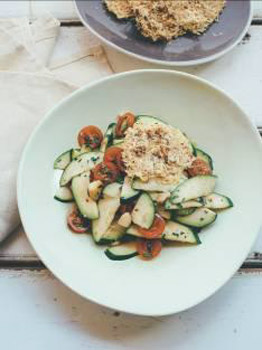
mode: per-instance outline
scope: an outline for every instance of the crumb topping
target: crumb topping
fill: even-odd
[[[188,140],[180,130],[167,125],[157,124],[144,125],[142,124],[136,124],[131,128],[127,129],[123,145],[122,157],[125,164],[127,175],[132,178],[137,177],[144,181],[148,181],[151,179],[158,179],[164,183],[178,183],[185,169],[189,167],[195,158],[192,153]]]

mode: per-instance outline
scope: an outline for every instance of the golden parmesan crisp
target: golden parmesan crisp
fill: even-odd
[[[144,181],[148,181],[151,179],[156,179],[164,183],[178,183],[183,174],[184,170],[190,166],[195,158],[192,154],[188,140],[180,130],[167,125],[157,124],[144,125],[142,124],[136,124],[131,128],[127,129],[126,134],[124,139],[122,156],[126,169],[127,175],[132,178],[136,177]]]
[[[133,11],[130,5],[128,0],[104,0],[105,3],[109,11],[115,14],[117,18],[121,19],[126,18],[132,17],[133,15]]]
[[[212,23],[217,20],[219,15],[225,6],[225,0],[141,0],[106,0],[106,3],[114,3],[109,10],[115,13],[118,18],[134,17],[138,28],[144,36],[150,38],[154,41],[162,39],[167,41],[182,35],[188,32],[199,35],[203,33],[208,27]],[[123,15],[126,10],[127,16]],[[117,7],[116,3],[120,3]]]

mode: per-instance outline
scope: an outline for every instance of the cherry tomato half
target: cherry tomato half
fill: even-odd
[[[190,177],[193,177],[199,175],[208,175],[212,174],[212,171],[209,166],[208,163],[203,160],[199,158],[196,158],[191,165],[190,168],[187,169],[187,171]]]
[[[67,215],[67,223],[69,227],[73,232],[78,233],[85,233],[89,230],[90,226],[90,222],[86,219],[81,216],[77,209],[75,209]]]
[[[91,126],[87,126],[80,130],[79,134],[78,135],[78,142],[80,146],[85,145],[93,149],[98,148],[100,145],[102,141],[103,137],[103,135],[101,131],[98,127],[90,125]]]
[[[125,170],[124,161],[123,163],[122,154],[122,150],[120,147],[112,146],[114,147],[109,147],[106,151],[104,157],[104,161],[107,162],[111,162],[115,164],[121,172],[124,172]]]
[[[139,256],[140,256],[145,259],[152,259],[159,255],[162,249],[162,245],[161,240],[156,239],[152,240],[148,239],[139,239],[137,242],[137,249]]]
[[[117,167],[114,163],[110,162],[102,162],[98,164],[97,164],[93,170],[92,169],[93,176],[93,180],[99,180],[103,182],[104,183],[110,183],[114,182],[117,178],[119,174],[119,171]]]
[[[123,137],[125,133],[126,130],[130,127],[132,127],[135,122],[135,115],[130,112],[128,112],[124,114],[118,117],[118,118],[115,130],[116,137]]]
[[[160,238],[165,228],[165,220],[158,214],[156,214],[152,225],[151,228],[147,229],[140,227],[138,229],[141,234],[146,238]]]

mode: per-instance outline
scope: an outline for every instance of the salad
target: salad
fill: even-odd
[[[117,117],[117,121],[110,124],[104,134],[98,127],[92,125],[84,127],[78,134],[77,140],[79,147],[70,149],[58,156],[54,163],[54,168],[62,170],[59,187],[54,196],[57,201],[74,203],[67,217],[68,227],[76,234],[90,233],[95,243],[106,246],[105,255],[112,260],[123,260],[138,256],[144,259],[152,259],[159,255],[163,247],[176,244],[197,245],[201,243],[200,231],[214,222],[220,211],[233,206],[231,199],[215,192],[217,177],[214,173],[212,157],[192,143],[184,133],[156,117],[145,115],[135,115],[129,111]]]

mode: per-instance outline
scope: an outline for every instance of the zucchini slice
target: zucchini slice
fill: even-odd
[[[91,152],[91,148],[85,145],[84,145],[80,148],[72,149],[72,160],[76,158],[80,155],[84,153],[86,153]]]
[[[228,208],[233,207],[233,203],[231,199],[230,198],[220,194],[216,193],[211,193],[211,194],[205,197],[203,197],[204,206],[207,208],[212,209],[224,209]]]
[[[136,118],[136,124],[148,125],[153,124],[162,124],[166,125],[168,124],[159,118],[154,116],[146,115],[138,115]]]
[[[176,216],[174,220],[175,221],[182,224],[192,227],[195,227],[200,228],[205,227],[209,225],[215,221],[217,217],[216,213],[207,208],[198,208],[191,214],[187,216]]]
[[[165,229],[162,235],[162,239],[166,241],[179,242],[183,243],[196,244],[201,244],[201,242],[198,235],[193,229],[175,222],[169,221],[166,224],[166,225]]]
[[[103,237],[97,242],[95,243],[102,244],[112,244],[116,242],[119,242],[124,235],[126,230],[126,228],[121,226],[116,222],[113,222],[107,230],[103,235]]]
[[[141,227],[148,229],[151,227],[154,220],[155,212],[155,207],[153,202],[150,196],[146,193],[142,193],[137,202],[131,214],[133,223],[134,223]]]
[[[91,170],[94,166],[102,161],[103,157],[103,153],[99,152],[87,152],[80,155],[73,160],[65,169],[61,177],[60,182],[60,186],[64,186],[68,184],[72,179],[74,177],[81,174],[82,173]]]
[[[54,169],[58,169],[63,170],[68,166],[72,159],[72,149],[69,150],[63,153],[57,157],[54,163]]]
[[[196,198],[198,199],[190,200],[185,202],[174,204],[169,201],[171,200],[167,200],[165,203],[165,208],[168,210],[175,210],[180,209],[195,208],[202,207],[203,205],[203,199],[201,198]]]
[[[126,234],[129,235],[137,237],[143,237],[143,236],[139,231],[137,226],[133,224],[126,230]]]
[[[148,182],[144,182],[138,179],[137,179],[133,181],[132,187],[137,190],[141,190],[149,192],[169,192],[174,190],[178,185],[176,184],[166,184],[156,179],[150,179]]]
[[[200,159],[201,159],[207,163],[208,164],[211,171],[213,170],[213,161],[212,159],[207,153],[200,149],[196,148],[195,151],[195,156]]]
[[[132,188],[132,179],[127,176],[126,176],[124,180],[124,181],[121,192],[121,202],[124,203],[134,199],[137,198],[140,192],[139,191]]]
[[[94,240],[97,243],[103,242],[104,237],[109,228],[113,221],[115,215],[120,205],[120,199],[118,198],[106,198],[99,200],[98,205],[99,213],[100,215],[98,219],[92,221],[92,232]]]
[[[103,193],[104,196],[114,198],[120,198],[121,190],[122,185],[119,183],[116,182],[109,184],[104,188]]]
[[[171,217],[183,216],[187,216],[192,214],[196,209],[197,208],[182,208],[184,209],[180,209],[172,211],[173,216]]]
[[[216,182],[216,176],[212,175],[199,175],[186,180],[175,189],[171,194],[171,196],[170,201],[175,204],[183,202],[200,197],[205,196],[206,196],[214,191],[215,186]]]
[[[81,214],[86,218],[91,219],[95,219],[99,217],[98,207],[96,202],[89,197],[88,193],[88,189],[90,181],[90,173],[89,171],[81,174],[73,178],[72,183],[72,190],[74,198],[76,202],[76,204]]]
[[[120,245],[108,248],[105,250],[105,254],[109,259],[117,261],[130,259],[131,258],[137,256],[138,254],[136,246],[137,245],[133,242],[128,242],[130,243],[125,243]]]
[[[113,141],[115,127],[116,123],[110,123],[104,135],[104,137],[101,144],[100,149],[101,152],[105,152],[105,151],[108,147],[112,145]]]
[[[71,189],[67,187],[59,187],[56,192],[54,198],[59,201],[62,202],[70,202],[74,201],[74,198]]]
[[[192,142],[191,143],[189,139],[189,147],[193,155],[196,156],[196,149],[193,143]]]
[[[123,146],[124,140],[125,139],[120,138],[122,139],[114,139],[113,141],[113,145],[121,148]]]

